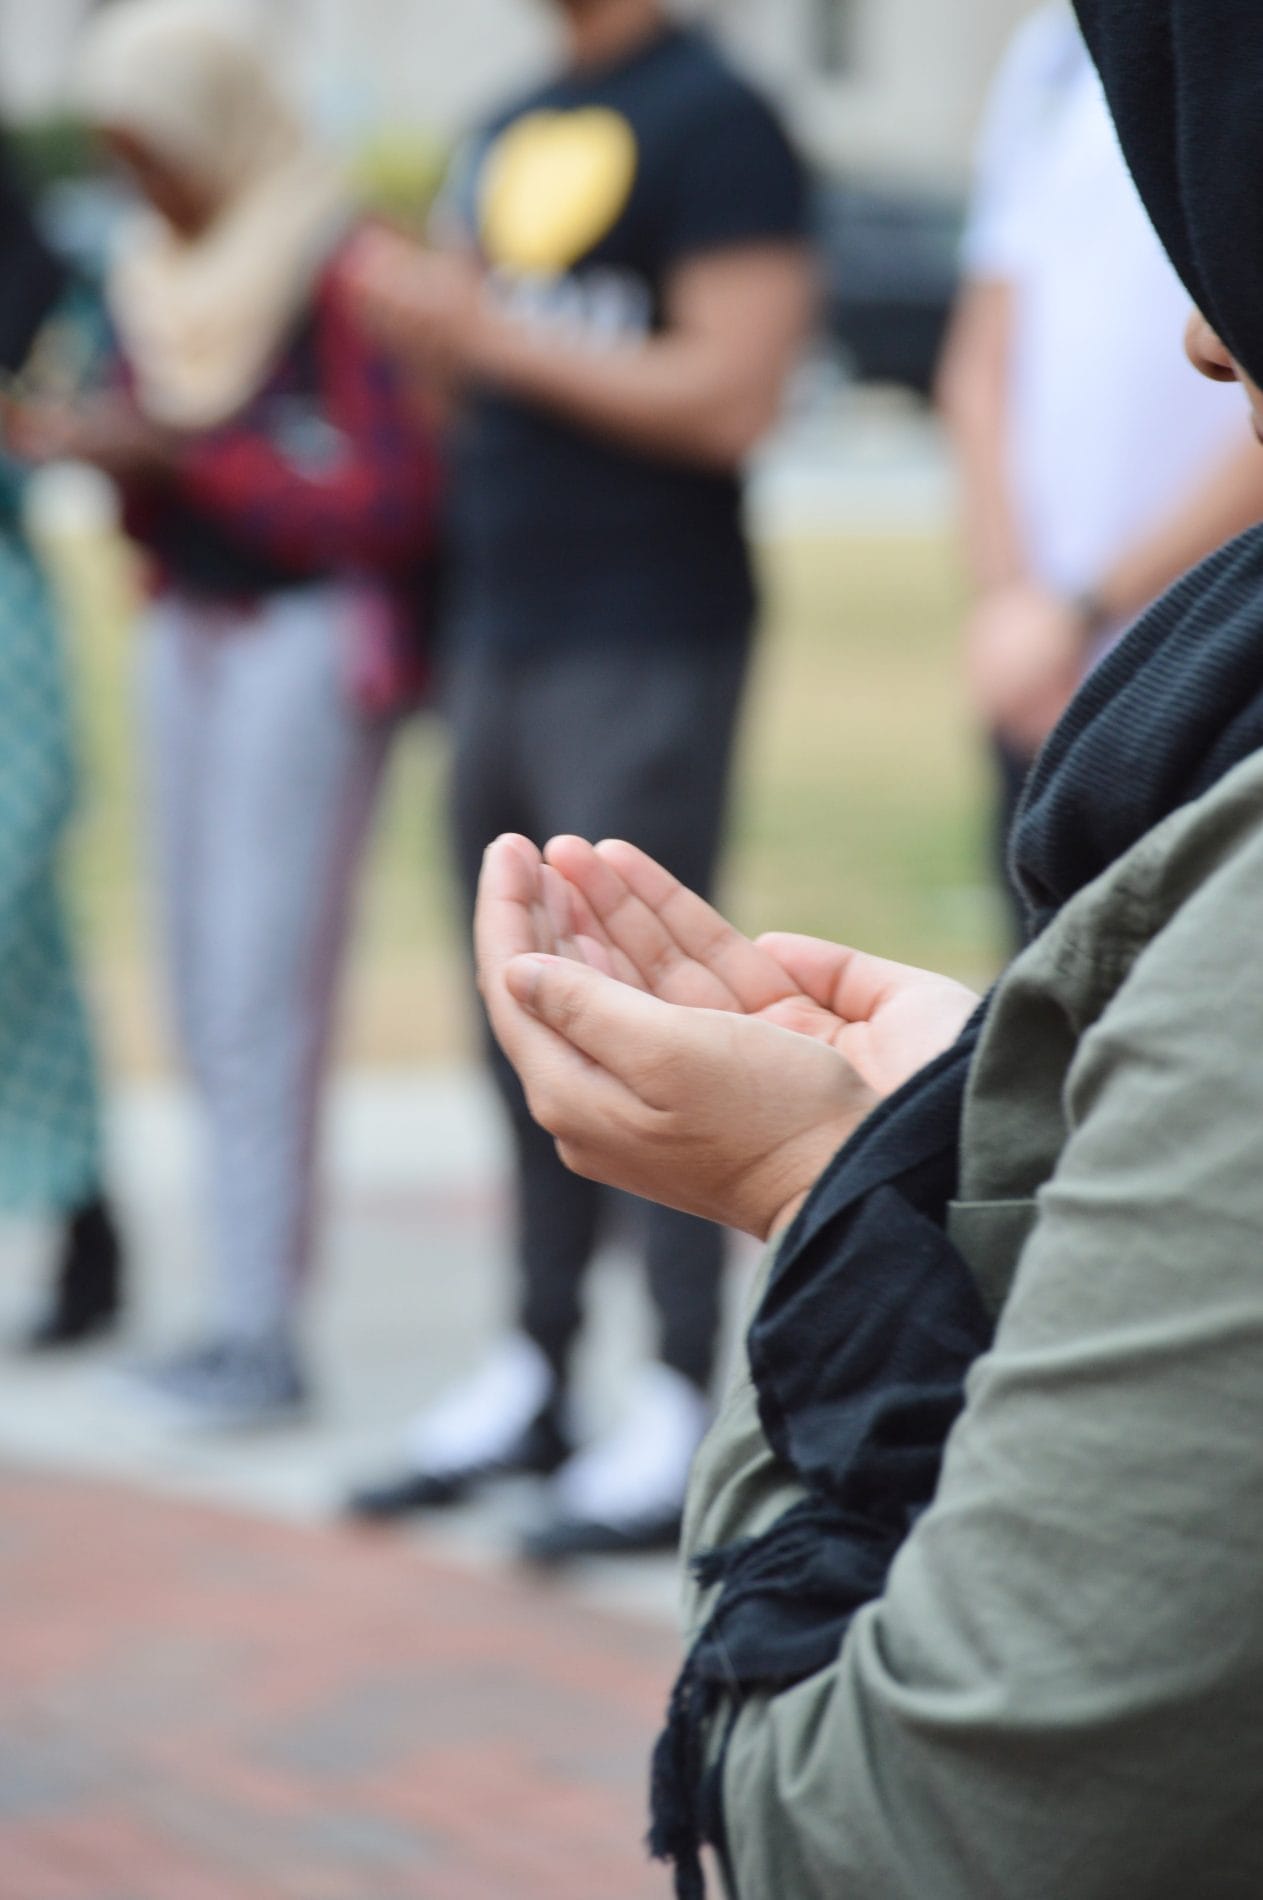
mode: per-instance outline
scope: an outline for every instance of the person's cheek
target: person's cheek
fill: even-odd
[[[1230,382],[1239,379],[1239,372],[1231,356],[1216,332],[1200,311],[1194,310],[1190,316],[1185,333],[1185,351],[1194,369],[1209,380],[1219,382]]]

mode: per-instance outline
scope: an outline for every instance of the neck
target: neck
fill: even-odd
[[[570,59],[576,67],[591,67],[611,64],[636,51],[660,32],[666,24],[666,16],[658,0],[572,0],[566,7],[566,30]]]

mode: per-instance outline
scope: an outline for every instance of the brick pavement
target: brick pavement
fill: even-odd
[[[106,1484],[4,1471],[0,1483],[0,1900],[664,1900],[669,1882],[643,1855],[645,1762],[677,1652],[664,1628],[585,1609],[547,1583],[449,1566],[412,1541],[272,1523]]]

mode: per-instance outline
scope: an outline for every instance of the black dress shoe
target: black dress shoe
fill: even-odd
[[[466,1500],[480,1488],[503,1477],[518,1475],[549,1476],[562,1466],[573,1449],[560,1423],[558,1402],[552,1400],[496,1458],[442,1473],[411,1469],[378,1484],[359,1487],[349,1494],[344,1508],[348,1516],[365,1522],[386,1522],[408,1514],[447,1507]]]
[[[524,1535],[518,1551],[524,1561],[539,1568],[554,1568],[578,1558],[593,1556],[622,1556],[676,1551],[682,1528],[682,1512],[674,1511],[609,1523],[587,1518],[558,1516]]]
[[[100,1197],[74,1213],[66,1223],[49,1305],[28,1328],[18,1345],[28,1352],[44,1352],[83,1343],[110,1330],[117,1323],[122,1309],[122,1248],[110,1208]]]

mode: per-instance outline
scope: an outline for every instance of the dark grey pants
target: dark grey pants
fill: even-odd
[[[444,695],[454,749],[450,805],[457,865],[470,921],[481,859],[487,843],[504,831],[520,832],[542,843],[559,832],[628,838],[656,857],[692,888],[710,893],[722,838],[734,741],[751,644],[744,636],[708,648],[564,649],[519,657],[474,650],[456,654],[449,665]],[[518,1080],[488,1034],[491,1067],[510,1118],[517,1160],[520,1323],[564,1377],[568,1355],[581,1322],[583,1280],[612,1202],[622,1201],[640,1232],[663,1361],[705,1387],[713,1368],[725,1247],[722,1231],[698,1219],[610,1193],[563,1168],[550,1137],[531,1120]]]

